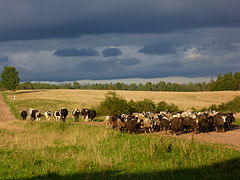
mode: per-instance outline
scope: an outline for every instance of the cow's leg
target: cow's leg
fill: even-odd
[[[88,122],[88,114],[85,118],[85,122]]]

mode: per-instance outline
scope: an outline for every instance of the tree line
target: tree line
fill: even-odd
[[[233,73],[231,72],[218,75],[216,80],[211,79],[211,82],[195,83],[191,83],[183,84],[167,82],[161,81],[157,83],[148,82],[144,84],[142,83],[137,84],[135,83],[128,84],[124,83],[105,83],[85,84],[81,84],[76,81],[72,83],[63,83],[59,84],[41,83],[23,82],[19,83],[18,73],[14,67],[5,67],[1,75],[2,79],[0,82],[0,89],[5,89],[12,90],[19,89],[17,90],[50,89],[84,89],[107,90],[119,90],[142,91],[174,91],[178,92],[191,91],[212,91],[235,90],[240,90],[240,72]]]

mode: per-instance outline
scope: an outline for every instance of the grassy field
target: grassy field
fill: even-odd
[[[194,139],[190,140],[177,139],[173,137],[162,137],[154,134],[130,135],[107,129],[103,126],[91,126],[84,124],[44,122],[25,122],[19,121],[11,123],[0,123],[0,179],[238,179],[240,176],[240,152],[234,150],[221,148],[223,147],[219,145],[203,144],[196,143]]]
[[[19,110],[22,108],[35,107],[39,107],[39,109],[48,110],[55,110],[56,108],[67,107],[70,109],[97,106],[105,98],[105,94],[109,91],[101,90],[38,90],[35,91],[28,90],[24,91],[16,91],[16,101],[14,102]],[[193,107],[197,109],[200,109],[204,107],[207,107],[213,104],[218,104],[232,100],[235,96],[240,96],[240,91],[232,91],[210,92],[163,92],[141,91],[116,91],[119,95],[123,97],[127,100],[142,100],[146,98],[150,99],[157,103],[161,101],[165,101],[168,103],[173,103],[177,105],[181,109],[186,110]],[[13,101],[13,97],[9,96],[9,100]]]
[[[190,140],[178,139],[174,137],[167,137],[154,134],[141,134],[137,135],[123,134],[119,132],[107,129],[103,126],[91,126],[86,124],[72,123],[69,117],[67,123],[19,121],[8,123],[0,123],[0,179],[92,179],[236,179],[240,178],[240,152],[232,149],[223,148],[223,145],[217,145],[202,143],[197,143],[194,139]],[[14,102],[11,94],[5,93],[4,96],[16,116],[20,119],[19,112],[30,107],[36,108],[42,111],[49,110],[54,110],[63,107],[70,109],[95,106],[104,98],[105,91],[63,90],[43,90],[39,91],[16,91],[16,99]],[[127,99],[142,100],[141,98],[149,98],[154,97],[153,100],[157,102],[161,100],[168,102],[176,101],[177,98],[184,100],[187,108],[191,107],[198,102],[194,98],[199,94],[198,100],[201,105],[200,99],[207,104],[219,103],[233,99],[239,92],[216,92],[218,93],[207,92],[203,94],[199,93],[179,93],[181,94],[174,93],[148,92],[131,92],[117,91],[117,93]],[[219,98],[225,95],[230,99]],[[157,95],[153,96],[154,93],[158,94],[159,99],[157,99]],[[171,96],[173,101],[167,101]],[[204,95],[209,96],[204,99]]]
[[[9,123],[0,123],[0,179],[92,179],[236,179],[240,178],[240,152],[232,149],[223,148],[223,145],[217,145],[202,143],[197,143],[194,139],[190,140],[178,139],[174,137],[170,137],[160,136],[156,134],[141,134],[137,135],[123,134],[119,132],[107,129],[103,126],[92,126],[85,124],[73,123],[69,117],[67,123],[59,123],[42,121],[40,122],[20,121]],[[16,99],[14,102],[12,94],[4,93],[5,99],[11,107],[14,114],[20,119],[19,112],[30,107],[40,109],[41,111],[57,109],[63,107],[70,109],[95,106],[104,98],[105,91],[63,90],[43,90],[39,91],[16,91]],[[191,93],[147,92],[117,91],[117,93],[127,99],[140,100],[153,97],[155,102],[163,100],[167,102],[176,103],[180,99],[186,103],[181,107],[191,108],[193,103],[206,104],[219,103],[233,99],[239,92],[217,92]],[[204,94],[208,97],[204,99]]]

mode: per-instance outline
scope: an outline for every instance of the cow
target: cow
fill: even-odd
[[[145,119],[140,119],[141,125],[144,129],[144,132],[147,133],[153,132],[153,124],[152,120],[148,118],[143,118]]]
[[[117,121],[117,129],[121,131],[120,132],[124,133],[126,129],[127,124],[126,123],[124,120],[124,118],[120,118],[122,119],[118,118]]]
[[[172,132],[172,134],[176,133],[175,134],[180,131],[182,131],[183,127],[181,122],[181,118],[176,117],[172,117],[170,120],[170,128]]]
[[[228,128],[227,126],[227,130],[230,130],[230,127],[232,127],[232,123],[235,122],[235,114],[231,113],[226,113],[227,117],[226,116],[226,121]]]
[[[121,117],[117,115],[113,115],[111,116],[106,116],[105,120],[106,126],[107,128],[111,128],[116,130],[117,128],[117,119],[118,119]]]
[[[226,115],[223,113],[217,113],[217,114],[213,116],[213,127],[214,127],[216,132],[225,132],[226,128],[225,126],[227,122],[226,119]]]
[[[96,111],[94,110],[89,110],[88,117],[89,119],[90,117],[91,121],[96,117]]]
[[[59,110],[60,116],[61,116],[61,120],[64,122],[66,122],[66,118],[68,114],[68,112],[67,108],[63,108]]]
[[[126,131],[130,133],[135,133],[139,131],[141,126],[143,122],[143,120],[139,120],[138,118],[134,117],[133,118],[127,121],[126,126]]]
[[[84,121],[88,121],[89,109],[87,108],[85,108],[81,110],[81,115],[83,116],[84,120]]]
[[[59,122],[61,118],[60,112],[58,111],[54,111],[53,113],[53,117],[54,117],[56,122]]]
[[[73,121],[78,122],[79,121],[79,117],[81,113],[79,109],[74,109],[72,113],[72,115],[73,115],[75,120]]]
[[[31,119],[35,121],[40,121],[41,116],[42,116],[39,110],[34,109],[30,108],[29,114]]]
[[[205,113],[201,114],[200,114],[197,116],[198,120],[198,125],[200,132],[205,132],[203,133],[208,132],[209,132],[210,128],[211,123],[210,125],[210,119],[209,119],[207,114]]]
[[[52,115],[51,111],[46,111],[44,114],[45,117],[47,121],[50,121],[50,119]]]
[[[160,130],[166,131],[169,130],[170,122],[170,121],[166,116],[162,116],[158,119],[160,119],[159,127],[159,131]]]
[[[27,111],[22,111],[21,114],[22,119],[25,120],[26,120],[28,113],[27,115]]]
[[[198,127],[198,125],[196,119],[195,119],[191,117],[185,116],[187,117],[183,117],[181,123],[182,121],[182,127],[183,129],[186,133],[190,131],[193,132],[197,133]]]
[[[94,110],[90,110],[87,108],[85,108],[81,110],[81,115],[83,116],[84,120],[84,121],[88,121],[88,118],[90,118],[91,122],[96,116],[96,111]]]

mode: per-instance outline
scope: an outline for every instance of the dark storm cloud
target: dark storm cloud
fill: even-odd
[[[105,57],[118,56],[122,54],[121,50],[117,48],[105,48],[102,52],[103,56]]]
[[[176,47],[175,49],[174,44],[167,42],[163,43],[165,42],[159,42],[157,43],[151,44],[144,46],[141,50],[140,48],[139,52],[144,53],[150,55],[158,55],[175,54],[176,52]]]
[[[0,75],[5,66],[8,66],[9,62],[8,57],[0,57]]]
[[[240,4],[239,0],[202,0],[200,1],[186,0],[158,1],[154,0],[123,0],[119,1],[101,0],[91,0],[87,1],[79,0],[43,0],[39,1],[27,0],[13,0],[9,1],[0,1],[0,41],[34,39],[68,37],[73,37],[86,34],[124,33],[159,33],[166,32],[188,28],[211,27],[230,26],[236,24],[239,26],[240,18],[239,8]]]
[[[56,50],[53,54],[57,56],[64,57],[79,56],[99,56],[98,50],[97,52],[95,49],[89,48],[75,49],[77,48],[70,48],[68,49],[64,49]]]
[[[124,59],[120,60],[119,64],[122,65],[128,66],[132,66],[140,64],[141,61],[138,59],[134,58],[130,58],[128,59]]]
[[[8,57],[0,57],[0,65],[3,64],[7,64],[8,62]]]
[[[79,71],[79,66],[83,72],[84,71],[88,72],[90,68],[92,72],[105,71],[103,70],[114,69],[112,70],[117,71],[118,68],[124,68],[130,66],[138,65],[141,61],[140,60],[135,58],[130,58],[124,59],[112,58],[114,59],[100,60],[93,60],[83,61],[77,68]],[[99,76],[101,76],[100,73]]]

